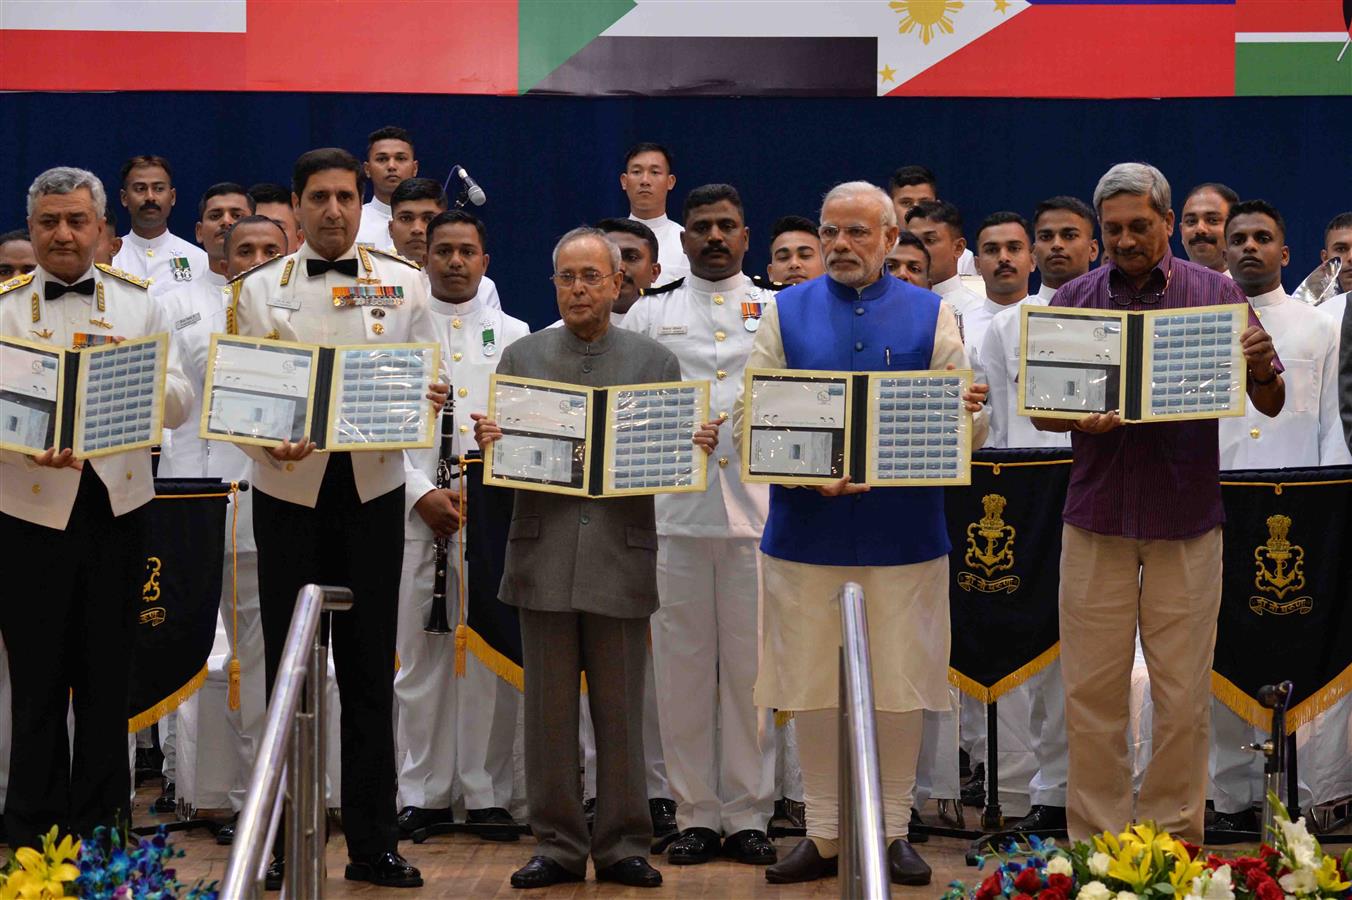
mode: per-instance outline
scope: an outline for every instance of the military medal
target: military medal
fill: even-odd
[[[399,307],[404,301],[404,294],[402,286],[389,286],[358,284],[350,287],[336,287],[332,288],[333,305],[338,308],[349,307]]]
[[[741,311],[745,330],[755,333],[758,330],[762,313],[762,303],[758,302],[754,302],[744,301],[741,305]]]
[[[171,271],[174,280],[180,282],[188,282],[192,280],[192,274],[189,260],[183,256],[173,256],[170,261]]]
[[[482,332],[482,350],[483,356],[488,357],[494,356],[496,351],[495,338],[495,333],[493,327],[485,327]]]
[[[386,314],[386,309],[379,307],[373,307],[370,311],[372,318],[383,318]]]

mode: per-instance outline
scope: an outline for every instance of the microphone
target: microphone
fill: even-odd
[[[465,193],[471,203],[476,206],[483,206],[486,202],[486,195],[484,191],[462,166],[456,165],[452,171],[458,176],[465,186]]]

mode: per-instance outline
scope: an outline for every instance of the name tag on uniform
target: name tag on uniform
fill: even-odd
[[[195,311],[194,313],[175,322],[174,326],[176,330],[181,330],[199,322],[201,319],[201,314]]]
[[[286,309],[292,311],[299,310],[301,306],[301,302],[299,298],[293,297],[276,297],[267,299],[266,305],[270,307]]]
[[[332,289],[334,307],[399,307],[404,301],[404,291],[402,286],[390,286],[358,284],[350,287],[336,287]]]
[[[682,325],[664,325],[659,328],[659,336],[679,336],[688,334],[688,326]]]

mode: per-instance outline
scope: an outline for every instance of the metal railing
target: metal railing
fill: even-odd
[[[839,793],[839,880],[841,897],[872,899],[890,898],[890,882],[885,843],[886,839],[868,631],[863,589],[858,583],[846,582],[840,590],[841,634],[839,693],[838,787]]]
[[[350,610],[354,597],[348,588],[307,584],[300,590],[270,700],[266,726],[251,776],[246,801],[240,814],[220,896],[233,899],[259,897],[268,862],[268,851],[274,844],[284,804],[286,810],[287,836],[284,898],[319,898],[326,879],[325,860],[326,817],[324,755],[324,695],[328,655],[327,629],[319,628],[323,612]]]

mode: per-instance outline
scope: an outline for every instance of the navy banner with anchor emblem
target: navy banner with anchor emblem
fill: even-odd
[[[971,485],[946,490],[946,518],[953,549],[950,556],[950,608],[952,637],[949,678],[966,693],[983,702],[992,702],[1050,664],[1059,652],[1058,602],[1062,515],[1072,456],[1068,449],[981,450],[973,455]]]
[[[1226,512],[1223,589],[1213,670],[1213,693],[1239,715],[1264,730],[1270,726],[1270,714],[1255,699],[1261,686],[1290,680],[1294,687],[1286,722],[1290,731],[1309,721],[1352,690],[1352,520],[1352,467],[1232,472],[1222,473],[1222,494]]]
[[[150,537],[141,596],[138,605],[128,730],[136,731],[157,721],[194,693],[206,679],[208,658],[214,642],[221,593],[230,486],[217,479],[156,479],[156,498],[150,503]]]
[[[524,690],[521,637],[517,609],[500,602],[498,595],[505,564],[505,555],[514,499],[513,490],[483,484],[483,464],[477,451],[462,460],[461,477],[465,517],[464,538],[465,565],[460,568],[466,602],[457,636],[457,672],[463,672],[463,655],[467,649],[493,672],[520,690]]]

